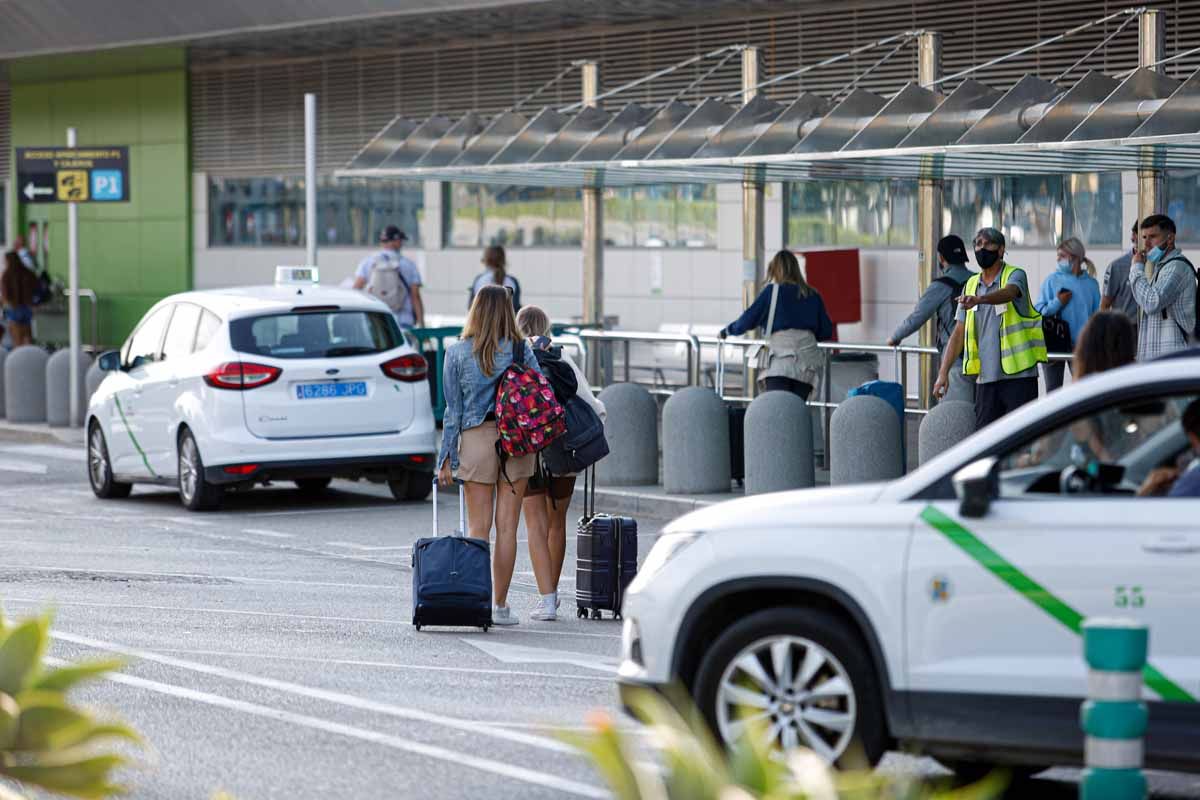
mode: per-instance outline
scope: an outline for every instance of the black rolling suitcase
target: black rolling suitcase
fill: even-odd
[[[731,478],[740,483],[744,482],[745,474],[744,430],[747,410],[746,403],[725,403],[728,416],[728,427],[729,431]],[[714,387],[717,395],[724,403],[725,373],[723,352],[725,344],[717,346],[717,366]]]
[[[577,613],[580,618],[600,619],[603,611],[612,611],[615,619],[621,619],[621,601],[624,591],[637,573],[637,522],[632,518],[595,513],[595,471],[593,466],[584,476],[584,513],[579,522],[577,534],[577,572],[576,585]]]
[[[413,624],[418,631],[424,626],[451,626],[480,627],[486,632],[492,624],[491,607],[491,565],[489,542],[465,536],[466,522],[463,483],[457,480],[459,499],[459,527],[452,536],[438,536],[438,483],[436,476],[433,480],[433,536],[415,542],[412,555],[413,575]]]

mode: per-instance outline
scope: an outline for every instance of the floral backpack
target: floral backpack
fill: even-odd
[[[566,432],[566,415],[545,375],[524,365],[525,341],[513,342],[513,363],[508,366],[499,380],[494,409],[499,437],[497,447],[502,463],[510,456],[517,457],[539,452]]]

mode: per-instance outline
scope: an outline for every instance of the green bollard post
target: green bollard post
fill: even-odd
[[[1141,700],[1142,672],[1147,660],[1149,631],[1143,623],[1127,619],[1088,619],[1083,624],[1084,655],[1088,666],[1088,699],[1081,707],[1081,723],[1085,736],[1085,766],[1080,785],[1080,800],[1141,800],[1147,796],[1147,783],[1142,770],[1144,737],[1148,720],[1148,708]]]

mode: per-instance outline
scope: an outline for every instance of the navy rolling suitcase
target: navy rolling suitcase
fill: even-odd
[[[459,527],[452,536],[438,536],[438,483],[436,476],[433,480],[433,536],[415,542],[412,555],[413,575],[413,623],[418,632],[424,626],[451,626],[480,627],[486,632],[492,624],[491,607],[491,565],[489,542],[464,536],[466,524],[463,483],[457,480],[459,499]]]
[[[577,570],[576,587],[577,613],[580,618],[600,619],[603,611],[612,611],[615,619],[621,619],[621,601],[624,591],[637,573],[637,522],[632,518],[595,513],[595,477],[593,468],[585,475],[584,494],[585,502],[584,513],[579,522],[577,534]]]

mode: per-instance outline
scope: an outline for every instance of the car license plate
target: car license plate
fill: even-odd
[[[297,399],[303,400],[308,399],[318,399],[348,397],[365,397],[367,393],[367,386],[365,381],[352,381],[348,382],[301,384],[296,386]]]

